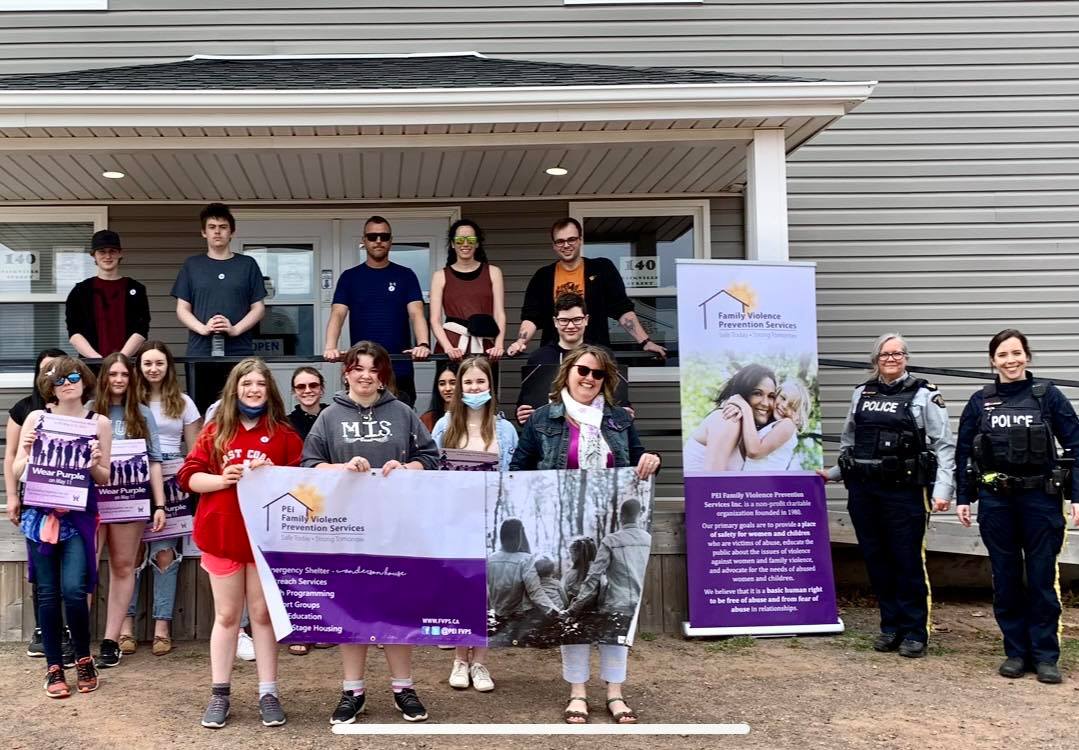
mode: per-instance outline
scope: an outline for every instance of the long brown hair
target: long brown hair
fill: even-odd
[[[149,405],[152,395],[152,385],[143,374],[141,364],[143,356],[150,351],[159,351],[164,355],[166,362],[166,370],[161,383],[161,409],[163,414],[172,419],[178,419],[182,417],[185,407],[178,381],[175,363],[172,353],[164,342],[157,340],[148,340],[140,348],[135,359],[135,368],[133,376],[137,398],[140,403]]]
[[[271,439],[278,426],[289,426],[282,398],[278,390],[272,374],[264,361],[258,358],[248,358],[239,362],[231,371],[223,388],[221,402],[213,417],[216,429],[211,459],[219,465],[238,431],[241,417],[238,406],[238,386],[241,379],[252,372],[256,372],[262,375],[266,381],[267,407],[265,415],[267,431]]]
[[[479,355],[467,358],[460,364],[449,411],[450,416],[449,423],[443,438],[443,445],[447,448],[463,448],[468,440],[467,418],[470,410],[463,402],[462,397],[463,393],[462,384],[467,371],[474,368],[480,370],[487,378],[492,397],[483,408],[481,432],[485,447],[494,442],[496,433],[496,416],[498,412],[498,405],[493,386],[493,371],[486,356]]]
[[[94,407],[95,412],[108,416],[110,412],[111,402],[111,390],[107,379],[112,366],[117,363],[123,364],[128,371],[129,381],[122,403],[127,439],[150,439],[149,428],[140,408],[141,404],[135,393],[135,375],[131,360],[121,352],[114,352],[103,359],[101,365],[100,387],[98,388]]]
[[[617,368],[612,357],[604,348],[593,345],[582,345],[564,355],[549,396],[552,402],[558,403],[562,401],[561,393],[563,389],[567,388],[569,372],[584,355],[591,354],[599,362],[599,369],[604,370],[607,374],[603,382],[601,392],[607,405],[615,405],[615,385],[619,376]]]

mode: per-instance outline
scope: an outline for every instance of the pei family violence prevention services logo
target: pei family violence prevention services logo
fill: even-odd
[[[705,331],[761,330],[782,331],[797,331],[798,323],[786,320],[784,314],[760,310],[760,296],[752,286],[745,282],[736,281],[710,295],[697,305],[701,315],[702,326]]]
[[[333,536],[336,541],[362,541],[366,529],[363,525],[354,523],[348,516],[336,516],[325,513],[326,497],[314,486],[302,483],[264,504],[266,531],[269,532],[274,526],[291,536],[299,535],[311,537]]]

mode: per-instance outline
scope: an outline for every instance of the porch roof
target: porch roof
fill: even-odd
[[[476,53],[380,56],[193,58],[173,63],[0,78],[0,200],[8,202],[284,201],[433,200],[574,196],[609,197],[656,195],[699,196],[741,190],[746,180],[746,149],[760,130],[782,131],[783,149],[789,153],[867,98],[875,82],[841,82],[690,70],[551,63],[487,58]],[[552,165],[569,170],[562,178],[544,173]],[[124,172],[124,180],[104,179],[105,171]]]

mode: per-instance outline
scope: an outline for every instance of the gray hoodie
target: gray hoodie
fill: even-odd
[[[424,469],[433,470],[437,468],[438,450],[429,432],[412,409],[397,399],[388,391],[384,391],[376,402],[369,408],[361,406],[350,399],[344,391],[336,393],[331,404],[320,413],[305,440],[302,461],[304,467],[313,467],[320,463],[344,463],[357,455],[366,458],[375,470],[390,460],[422,462]]]

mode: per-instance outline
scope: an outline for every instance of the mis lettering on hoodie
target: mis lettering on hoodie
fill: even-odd
[[[381,443],[387,442],[393,435],[391,421],[377,420],[370,416],[363,421],[341,422],[342,440],[347,443],[361,442],[366,443],[376,442]]]

